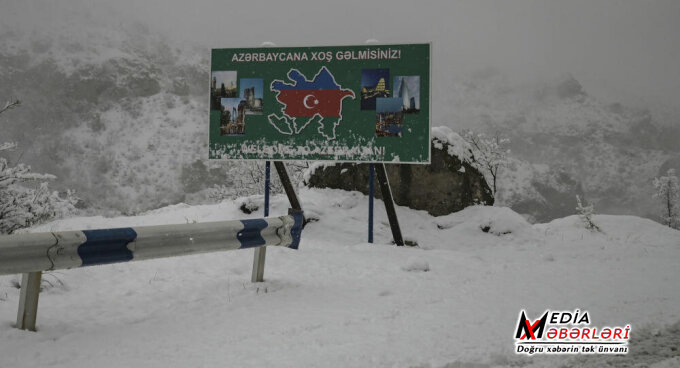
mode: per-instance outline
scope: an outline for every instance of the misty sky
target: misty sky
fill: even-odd
[[[635,0],[501,1],[408,1],[394,0],[376,1],[354,0],[332,1],[307,0],[234,2],[219,0],[172,1],[166,0],[135,1],[131,0],[65,0],[59,2],[0,0],[4,5],[0,14],[0,27],[21,23],[25,28],[33,22],[65,22],[69,12],[89,12],[115,22],[118,18],[139,21],[173,39],[216,48],[258,46],[264,41],[274,41],[278,46],[360,44],[370,38],[386,43],[433,42],[435,91],[445,91],[447,78],[485,67],[494,67],[508,72],[519,80],[556,77],[569,71],[592,93],[608,101],[642,98],[676,105],[680,91],[680,0],[639,1]]]

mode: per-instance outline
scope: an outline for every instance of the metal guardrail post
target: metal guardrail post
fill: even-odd
[[[16,328],[24,330],[36,331],[36,324],[38,303],[42,273],[42,271],[35,272],[23,273],[22,277],[21,286],[19,306],[18,310]]]
[[[301,206],[283,162],[279,161],[275,161],[274,164],[284,189],[286,193],[292,208],[297,212],[301,212]],[[251,282],[264,282],[264,271],[266,256],[266,247],[259,247],[254,250],[253,268],[251,278]],[[270,161],[266,161],[265,172],[265,217],[267,217],[269,213],[269,197],[270,175]]]
[[[264,282],[264,270],[266,255],[266,247],[259,247],[254,249],[254,256],[252,273],[251,278],[251,282]],[[269,217],[270,188],[271,166],[271,162],[266,160],[265,167],[265,183],[264,206],[264,216]]]
[[[253,269],[252,271],[251,282],[264,282],[264,270],[266,255],[266,247],[264,246],[255,249],[254,252]]]

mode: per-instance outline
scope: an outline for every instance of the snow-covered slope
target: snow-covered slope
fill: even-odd
[[[598,366],[596,357],[529,357],[513,355],[514,335],[520,309],[535,315],[549,308],[565,310],[589,310],[594,325],[632,324],[631,354],[623,362],[673,367],[673,352],[644,342],[680,319],[680,269],[680,233],[643,218],[625,216],[594,216],[601,233],[587,231],[575,216],[533,226],[507,207],[472,207],[452,215],[434,218],[421,211],[397,208],[403,233],[420,247],[396,247],[389,244],[390,231],[381,200],[376,203],[376,244],[366,244],[366,197],[356,192],[302,189],[300,195],[307,216],[313,220],[305,227],[300,250],[269,248],[264,283],[250,284],[251,251],[237,251],[68,270],[47,274],[47,289],[41,294],[37,334],[13,329],[19,291],[14,286],[18,277],[0,277],[0,367],[111,367],[132,366],[155,367],[264,367],[479,367]],[[65,219],[32,229],[39,231],[210,221],[254,217],[239,212],[241,201],[262,202],[261,196],[209,206],[174,205],[134,217]],[[279,195],[273,199],[272,214],[286,213],[287,201]]]
[[[88,2],[82,0],[83,6],[66,11],[58,6],[33,2],[42,9],[31,26],[12,21],[12,6],[4,7],[0,33],[0,103],[15,96],[23,101],[22,107],[2,115],[0,137],[4,141],[18,141],[19,147],[10,159],[30,163],[36,171],[57,174],[56,188],[75,188],[88,207],[132,213],[186,200],[191,194],[216,184],[229,184],[230,175],[225,168],[207,165],[207,99],[208,49],[167,39],[136,23],[121,23],[114,14],[88,10]],[[575,203],[574,194],[582,194],[601,213],[634,214],[653,218],[657,208],[651,199],[651,179],[673,166],[680,171],[680,127],[674,115],[604,103],[587,93],[572,75],[538,84],[510,82],[500,71],[484,70],[466,78],[452,73],[434,81],[433,126],[446,125],[456,131],[467,128],[494,134],[498,130],[512,139],[513,166],[501,172],[498,202],[543,221],[572,214]]]
[[[468,128],[493,134],[498,132],[511,139],[512,162],[509,168],[502,170],[499,185],[498,202],[543,221],[572,214],[575,206],[575,194],[579,194],[595,204],[596,211],[615,214],[635,214],[652,218],[658,213],[656,204],[651,198],[653,190],[652,179],[672,167],[680,168],[680,124],[669,115],[661,112],[605,103],[587,93],[574,77],[567,74],[555,80],[537,84],[522,84],[510,81],[500,72],[489,70],[452,85],[447,102],[452,107],[447,124],[455,129]]]
[[[187,178],[182,178],[182,172],[194,163],[207,157],[207,80],[208,50],[180,44],[152,33],[143,26],[135,23],[121,24],[113,18],[91,18],[86,9],[72,14],[61,14],[59,19],[72,19],[74,22],[37,22],[30,33],[19,26],[3,28],[0,32],[0,101],[19,98],[23,105],[3,116],[0,138],[18,142],[19,148],[10,159],[26,161],[36,170],[58,175],[57,188],[74,188],[85,201],[84,205],[98,208],[134,212],[182,201],[185,194],[200,188],[187,188]],[[206,186],[211,186],[210,180],[202,180]]]

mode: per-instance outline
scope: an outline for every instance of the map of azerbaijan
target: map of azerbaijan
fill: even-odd
[[[299,134],[312,123],[316,123],[318,133],[328,140],[334,140],[336,136],[336,129],[342,120],[342,101],[347,97],[355,98],[355,93],[350,89],[342,89],[328,69],[324,65],[312,80],[308,80],[305,76],[296,69],[291,69],[286,76],[294,83],[290,84],[280,80],[274,80],[270,86],[270,90],[276,93],[276,100],[284,106],[281,110],[283,117],[271,113],[268,117],[269,123],[280,132],[287,135]]]

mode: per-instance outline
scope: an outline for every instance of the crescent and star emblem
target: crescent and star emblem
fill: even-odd
[[[317,105],[319,104],[319,100],[314,97],[314,95],[310,95],[312,94],[305,96],[303,100],[303,105],[308,109],[312,109]],[[310,98],[312,100],[311,103],[314,106],[310,106],[309,102]]]

